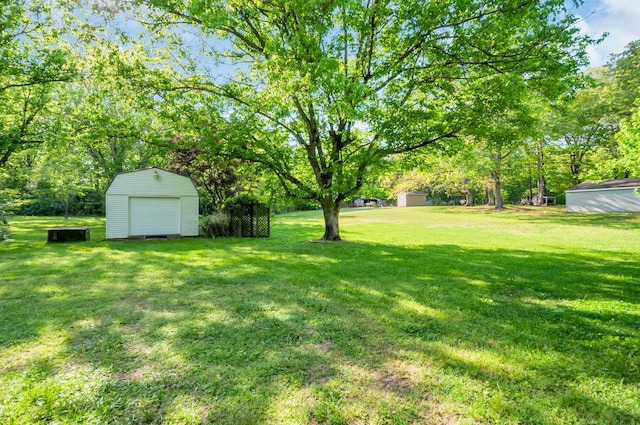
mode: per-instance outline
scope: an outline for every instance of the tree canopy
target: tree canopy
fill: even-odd
[[[372,168],[390,154],[408,152],[458,137],[477,120],[473,106],[481,94],[492,87],[492,77],[500,75],[553,96],[570,89],[579,66],[584,64],[586,39],[579,37],[574,18],[566,14],[563,0],[532,1],[528,0],[465,0],[398,2],[368,0],[317,1],[297,0],[203,2],[192,0],[178,1],[150,0],[139,2],[154,14],[148,23],[157,31],[184,24],[197,30],[198,37],[211,41],[203,53],[236,70],[231,78],[221,79],[216,69],[199,67],[181,76],[145,81],[161,90],[204,93],[217,99],[215,127],[224,122],[225,153],[261,164],[276,174],[287,194],[320,202],[325,216],[324,240],[340,240],[338,218],[341,202],[359,191]]]
[[[74,64],[74,52],[64,40],[59,38],[62,31],[53,21],[51,5],[47,2],[36,0],[25,2],[21,0],[5,0],[0,11],[0,102],[3,106],[0,110],[0,166],[6,163],[13,153],[44,142],[47,133],[56,127],[47,109],[52,100],[51,94],[57,84],[71,81],[76,75]]]
[[[48,198],[55,196],[72,213],[79,210],[71,204],[80,198],[95,204],[84,211],[98,211],[102,191],[114,173],[152,165],[179,170],[195,179],[208,209],[214,210],[227,198],[245,190],[281,202],[286,197],[296,201],[288,205],[323,208],[326,240],[339,240],[339,208],[357,197],[387,197],[401,190],[423,190],[456,203],[461,196],[465,203],[540,200],[549,189],[555,197],[577,181],[631,176],[637,172],[638,42],[633,42],[601,69],[584,71],[586,47],[592,40],[581,36],[563,0],[454,0],[406,2],[371,0],[308,1],[304,0],[227,1],[171,0],[31,0],[25,3],[7,0],[0,16],[0,203],[8,210],[32,214],[47,212]],[[74,164],[75,173],[65,173],[64,163]]]

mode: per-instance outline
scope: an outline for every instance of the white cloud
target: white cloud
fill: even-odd
[[[576,13],[584,19],[578,25],[582,33],[598,39],[603,32],[609,34],[603,42],[589,49],[588,53],[593,67],[601,66],[607,62],[611,54],[622,53],[627,44],[632,41],[640,39],[640,1],[636,0],[587,0],[584,5]]]

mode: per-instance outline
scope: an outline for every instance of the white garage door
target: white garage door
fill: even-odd
[[[139,198],[133,197],[129,199],[129,235],[159,235],[180,234],[180,198]]]

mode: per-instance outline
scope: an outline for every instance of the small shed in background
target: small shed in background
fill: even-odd
[[[422,206],[426,206],[426,200],[427,194],[424,192],[401,192],[398,196],[398,207]]]
[[[640,188],[640,178],[629,178],[627,179],[608,180],[597,183],[589,182],[584,182],[571,188],[566,191],[566,212],[640,212],[640,195],[635,193],[635,189]]]
[[[180,175],[157,168],[144,169],[117,174],[106,189],[106,239],[114,239],[134,237],[185,236],[198,236],[198,224],[199,202],[198,193],[191,179]]]

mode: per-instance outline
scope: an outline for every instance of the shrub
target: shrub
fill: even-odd
[[[221,212],[217,212],[203,218],[200,223],[200,232],[203,236],[211,238],[220,237],[225,237],[230,235],[230,231],[229,227],[230,221],[228,214]]]
[[[9,230],[5,227],[0,227],[0,241],[8,240],[11,235]]]
[[[43,197],[38,197],[38,198],[25,202],[16,213],[17,215],[34,216],[62,216],[64,213],[64,206],[61,201],[53,198]]]
[[[65,209],[63,202],[50,193],[42,193],[35,198],[25,200],[17,211],[16,215],[37,216],[60,216],[64,215]],[[76,216],[99,216],[104,215],[104,202],[102,192],[95,190],[91,190],[81,195],[74,196],[70,201],[70,205],[69,214]]]
[[[237,195],[232,198],[226,200],[223,204],[223,210],[232,209],[240,205],[245,204],[249,204],[256,203],[260,202],[258,197],[245,193]]]

